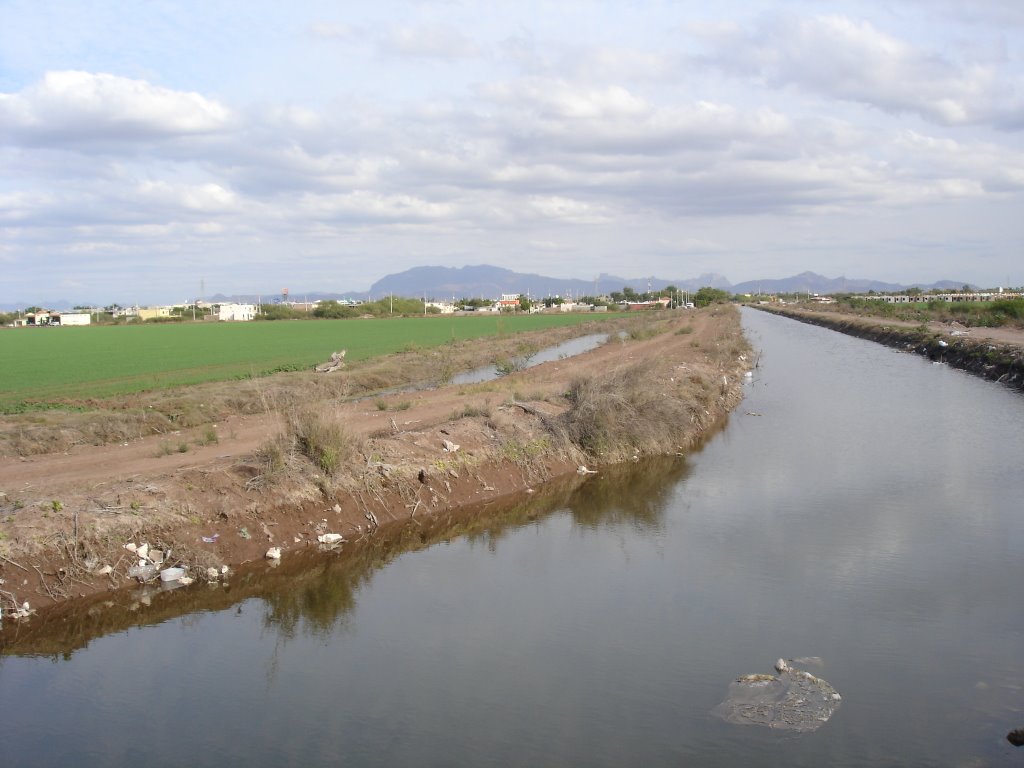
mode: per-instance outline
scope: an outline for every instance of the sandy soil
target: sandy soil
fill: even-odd
[[[741,339],[736,311],[722,308],[676,314],[670,327],[648,339],[613,342],[576,357],[548,363],[483,384],[449,387],[346,403],[319,403],[323,411],[336,413],[360,448],[343,478],[325,478],[303,457],[292,456],[284,476],[265,483],[257,452],[283,430],[277,414],[231,418],[216,425],[218,442],[179,453],[162,450],[169,436],[157,436],[109,446],[79,446],[62,454],[0,460],[0,607],[27,600],[35,606],[128,585],[127,569],[136,559],[123,545],[131,542],[173,551],[166,565],[180,562],[201,578],[208,570],[264,557],[269,546],[280,546],[285,553],[316,548],[318,533],[339,533],[349,540],[365,536],[385,525],[523,491],[560,474],[576,472],[580,455],[530,449],[544,444],[545,421],[568,407],[562,395],[575,377],[595,377],[645,361],[652,362],[655,382],[676,382],[682,376],[715,383],[714,395],[698,419],[681,431],[679,450],[688,448],[740,401],[743,361],[723,349]],[[169,437],[184,442],[197,439],[199,430]],[[105,564],[113,569],[108,575],[94,575]],[[445,442],[459,446],[457,451],[445,450]]]

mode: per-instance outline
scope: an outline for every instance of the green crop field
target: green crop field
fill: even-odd
[[[414,345],[424,348],[458,340],[577,324],[598,319],[592,314],[496,315],[460,317],[396,318],[369,320],[310,320],[270,322],[0,329],[0,412],[11,412],[53,403],[111,396],[181,385],[262,375],[276,371],[306,369],[327,359],[331,352],[346,348],[348,361],[356,361],[399,351]]]

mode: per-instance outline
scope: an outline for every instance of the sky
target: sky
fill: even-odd
[[[1018,0],[850,0],[555,2],[223,0],[137,2],[0,0],[0,302],[160,303],[189,301],[199,295],[364,290],[381,277],[417,266],[487,264],[557,277],[689,278],[715,272],[735,283],[804,272],[905,283],[957,280],[983,286],[1024,285],[1024,4]]]

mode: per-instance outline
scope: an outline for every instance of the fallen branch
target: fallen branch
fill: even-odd
[[[0,559],[24,571],[30,572],[28,568],[4,556],[0,555]]]

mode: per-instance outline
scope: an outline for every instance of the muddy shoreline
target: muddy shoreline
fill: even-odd
[[[272,414],[243,423],[221,425],[225,436],[217,445],[167,464],[155,457],[124,466],[118,456],[146,456],[146,441],[83,452],[0,461],[0,599],[5,615],[0,643],[59,619],[76,605],[135,604],[139,583],[127,575],[138,555],[124,548],[129,543],[168,553],[160,567],[181,566],[198,582],[209,580],[219,589],[236,593],[239,580],[267,570],[266,550],[279,546],[283,555],[274,573],[293,574],[324,561],[359,559],[362,552],[423,545],[472,525],[474,512],[573,488],[593,477],[579,467],[592,471],[657,455],[686,453],[716,429],[742,399],[742,379],[750,359],[735,307],[714,307],[698,312],[666,312],[649,319],[647,329],[569,360],[553,361],[485,384],[445,387],[415,395],[394,395],[373,403],[320,403],[319,408],[344,422],[354,441],[350,458],[332,475],[297,453],[288,453],[282,471],[270,478],[261,452],[282,433],[281,417]],[[679,417],[668,442],[652,432],[624,432],[616,445],[602,422],[580,424],[580,389],[574,402],[568,394],[575,382],[613,380],[623,391],[608,393],[640,412],[662,408]],[[171,602],[187,605],[214,587],[198,583],[173,591]],[[325,533],[339,533],[346,542],[325,552],[316,538]],[[11,618],[12,610],[27,600],[35,614],[20,623]],[[92,467],[92,454],[109,454],[109,462]]]

